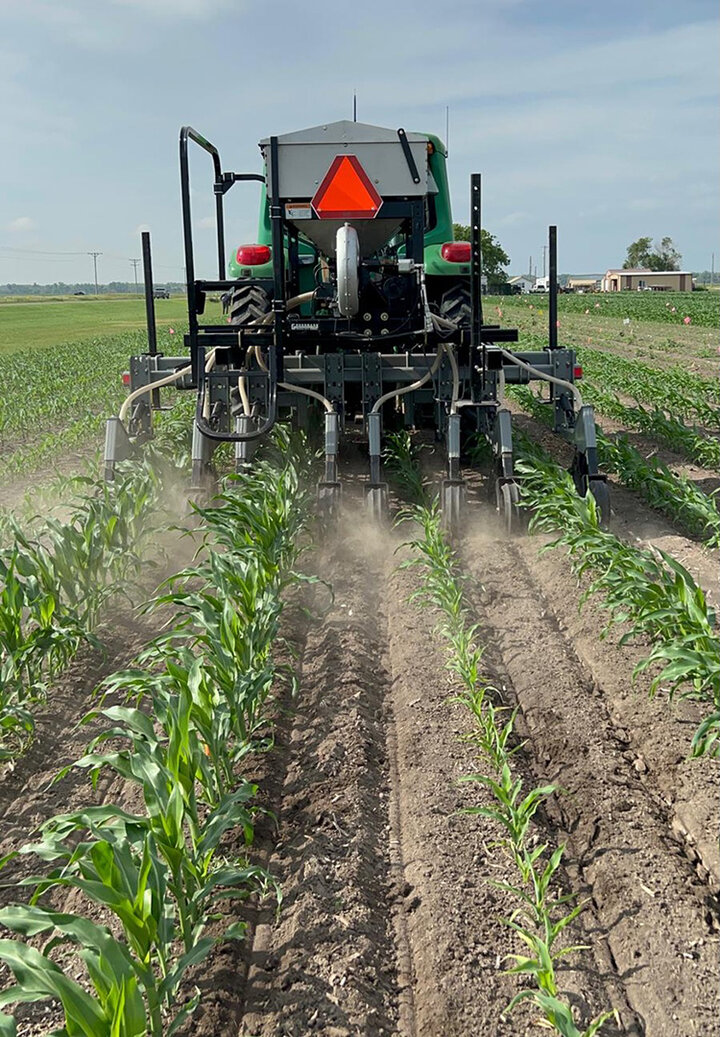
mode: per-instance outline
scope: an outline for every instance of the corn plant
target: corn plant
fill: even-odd
[[[267,464],[231,483],[214,508],[196,509],[208,532],[197,564],[174,577],[149,608],[174,607],[172,627],[155,640],[131,668],[109,678],[102,690],[125,696],[126,705],[100,705],[85,718],[106,723],[74,766],[88,771],[95,782],[107,768],[140,789],[146,813],[134,815],[110,803],[50,819],[41,829],[39,840],[20,849],[52,866],[46,873],[23,878],[17,885],[33,889],[30,905],[18,905],[0,918],[8,928],[23,934],[59,929],[59,922],[40,901],[55,887],[75,888],[113,914],[124,935],[118,943],[129,977],[118,991],[98,982],[91,949],[104,933],[79,951],[96,989],[78,1008],[75,986],[48,956],[55,942],[31,962],[42,977],[33,988],[41,998],[62,987],[67,1032],[92,1035],[172,1034],[196,1006],[197,996],[177,1011],[177,992],[189,969],[198,965],[219,941],[243,938],[244,923],[228,924],[217,938],[204,935],[208,921],[220,919],[218,902],[271,893],[280,899],[279,889],[265,871],[243,858],[226,861],[222,842],[229,831],[244,833],[246,849],[252,844],[256,786],[236,774],[238,760],[259,745],[256,733],[264,721],[263,710],[277,673],[270,648],[277,635],[283,589],[303,578],[294,572],[308,497],[288,453],[280,471]],[[0,941],[0,954],[16,972],[21,989],[28,976],[26,945],[13,941]],[[0,997],[4,1005],[21,999],[16,986]],[[76,1014],[85,1011],[85,1029],[78,1028]]]
[[[27,532],[13,516],[4,521],[9,544],[0,550],[0,725],[1,736],[0,759],[12,758],[25,747],[34,729],[31,706],[45,699],[49,682],[56,678],[73,658],[83,641],[98,644],[93,635],[102,607],[111,596],[128,593],[129,582],[142,563],[142,550],[151,531],[150,517],[159,500],[158,479],[149,465],[140,465],[110,486],[84,478],[75,481],[75,486],[83,491],[69,520],[63,522],[51,517]]]
[[[160,1029],[152,1030],[141,992],[137,970],[127,947],[113,937],[109,929],[77,916],[44,908],[23,906],[0,909],[0,923],[10,930],[29,937],[52,934],[42,952],[17,940],[0,939],[0,957],[13,973],[16,983],[0,994],[0,1005],[47,1000],[60,1000],[65,1018],[64,1033],[92,1037],[143,1037],[148,1033],[162,1033]],[[49,956],[50,950],[60,944],[73,944],[86,969],[93,993],[65,974]],[[16,1037],[17,1031],[14,1018],[0,1011],[0,1034],[4,1037]]]
[[[615,393],[604,387],[587,383],[583,389],[583,395],[588,402],[593,404],[598,412],[623,423],[626,427],[636,429],[656,439],[672,450],[682,454],[701,466],[715,470],[720,469],[720,441],[705,435],[692,426],[687,425],[679,418],[653,405],[652,409],[647,409],[640,404],[630,406],[623,403]]]
[[[720,389],[716,379],[703,378],[684,369],[677,367],[661,370],[650,367],[636,359],[628,360],[614,354],[588,348],[577,348],[577,356],[584,369],[585,377],[594,385],[598,385],[633,398],[638,402],[660,407],[664,411],[678,415],[685,419],[694,418],[711,428],[718,428],[720,424]]]
[[[592,575],[584,599],[595,593],[609,613],[609,624],[627,623],[629,628],[621,640],[650,637],[654,646],[636,668],[636,674],[651,668],[655,673],[649,690],[653,695],[663,686],[670,698],[693,698],[713,706],[692,740],[692,755],[720,755],[720,729],[717,716],[720,705],[720,670],[716,613],[708,607],[705,594],[681,563],[658,549],[646,550],[630,545],[600,527],[593,497],[579,498],[568,474],[559,471],[542,450],[523,439],[518,469],[522,476],[521,493],[525,505],[533,509],[530,529],[557,534],[549,548],[562,544],[568,549],[576,575]]]
[[[414,504],[422,504],[427,503],[427,484],[421,473],[419,464],[420,448],[413,440],[409,432],[404,430],[400,432],[388,433],[387,438],[387,444],[384,456],[387,469],[393,477],[404,497]]]
[[[456,699],[471,708],[476,726],[471,736],[489,772],[469,775],[463,781],[482,785],[490,793],[492,805],[467,808],[464,812],[491,818],[505,834],[500,843],[519,874],[518,883],[493,883],[518,900],[520,906],[503,922],[529,947],[531,954],[513,954],[510,972],[533,978],[537,987],[520,992],[505,1009],[509,1013],[521,1002],[529,999],[542,1010],[543,1025],[569,1037],[581,1037],[568,1005],[559,998],[555,966],[562,959],[584,947],[557,945],[560,937],[581,911],[583,904],[570,905],[574,895],[556,893],[554,886],[564,849],[560,846],[548,855],[546,843],[531,849],[529,834],[532,821],[544,801],[558,790],[552,784],[526,790],[522,779],[514,775],[510,763],[518,747],[514,738],[515,713],[496,703],[497,693],[482,673],[482,650],[477,643],[478,627],[472,623],[463,598],[462,582],[455,555],[443,533],[437,501],[427,507],[413,509],[422,533],[408,544],[417,555],[403,565],[420,571],[421,583],[410,599],[441,613],[438,629],[448,645],[448,667],[458,678],[462,689]],[[598,1032],[604,1023],[618,1016],[611,1010],[592,1021],[584,1032],[585,1037]]]
[[[600,466],[604,471],[617,475],[620,481],[630,489],[639,493],[652,507],[668,516],[680,527],[691,534],[700,536],[710,547],[720,546],[720,514],[717,507],[716,494],[708,495],[699,490],[688,478],[674,474],[662,463],[655,458],[646,458],[630,444],[625,435],[607,436],[597,427],[598,458]],[[529,387],[512,387],[509,391],[526,412],[546,424],[552,423],[552,411]]]

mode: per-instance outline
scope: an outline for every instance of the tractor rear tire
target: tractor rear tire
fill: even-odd
[[[472,319],[471,295],[469,286],[462,284],[457,284],[443,293],[440,306],[440,316],[453,322],[462,327],[469,327]]]
[[[232,289],[228,294],[226,310],[229,316],[231,324],[246,325],[260,322],[270,311],[271,305],[269,296],[263,289],[255,285],[246,285]]]

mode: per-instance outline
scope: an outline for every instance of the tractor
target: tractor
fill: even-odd
[[[459,527],[467,503],[461,461],[469,436],[485,437],[492,449],[494,499],[508,531],[519,523],[519,491],[514,471],[511,414],[504,402],[505,385],[541,380],[549,384],[555,431],[574,445],[573,475],[579,494],[593,493],[604,521],[610,516],[606,479],[598,470],[593,410],[583,402],[575,381],[581,374],[573,350],[557,346],[557,251],[555,227],[550,227],[549,325],[547,347],[531,353],[517,350],[518,331],[484,322],[482,309],[481,176],[473,173],[470,182],[471,241],[454,241],[445,147],[437,136],[343,120],[261,140],[262,173],[225,172],[217,149],[192,127],[183,127],[180,134],[180,173],[188,311],[187,356],[162,356],[155,337],[149,236],[143,242],[149,337],[149,351],[131,358],[128,396],[118,417],[107,420],[104,475],[112,480],[117,463],[131,456],[136,444],[152,434],[152,413],[159,405],[159,389],[167,384],[196,394],[192,455],[192,486],[200,489],[212,479],[212,456],[219,443],[233,442],[238,471],[252,465],[255,446],[279,420],[291,419],[304,430],[319,426],[324,442],[324,470],[317,489],[319,510],[330,517],[338,510],[343,492],[339,453],[344,438],[359,435],[367,446],[366,506],[380,520],[388,511],[388,488],[383,476],[383,432],[395,428],[430,428],[447,455],[439,496],[445,523],[450,530]],[[205,150],[212,162],[216,218],[218,279],[196,278],[189,167],[190,144]],[[237,183],[259,181],[261,194],[257,241],[233,247],[227,268],[223,198]],[[207,323],[206,302],[211,293],[222,293],[223,322]]]

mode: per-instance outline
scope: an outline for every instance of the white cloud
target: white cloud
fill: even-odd
[[[7,230],[13,233],[21,233],[28,232],[35,229],[36,225],[35,221],[31,218],[27,216],[21,216],[14,219],[7,224]]]
[[[195,226],[199,229],[215,229],[215,217],[211,216],[207,216],[199,219],[195,222]]]

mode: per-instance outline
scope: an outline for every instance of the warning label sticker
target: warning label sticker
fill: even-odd
[[[293,220],[312,219],[313,215],[312,208],[310,203],[286,203],[285,208],[285,218]]]

